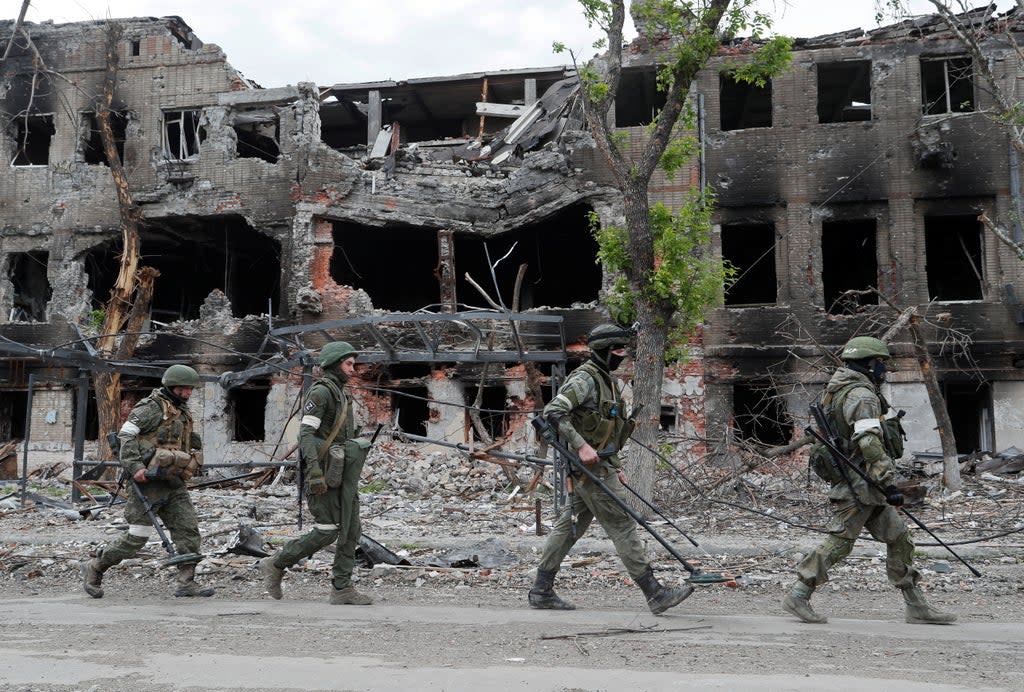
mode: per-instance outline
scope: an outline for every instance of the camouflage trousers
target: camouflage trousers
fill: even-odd
[[[595,517],[613,542],[619,556],[631,577],[635,579],[643,575],[649,566],[643,544],[637,535],[637,522],[595,483],[589,479],[575,477],[571,506],[566,507],[556,521],[546,541],[538,569],[544,571],[557,572],[563,560],[575,543],[586,531]],[[602,462],[593,467],[593,471],[615,495],[625,502],[625,491],[614,468]],[[574,515],[576,520],[575,535],[572,526]]]
[[[891,584],[898,588],[914,588],[921,574],[913,567],[914,546],[905,523],[894,507],[887,505],[866,505],[861,509],[852,501],[846,500],[838,501],[832,500],[833,516],[828,529],[831,535],[797,566],[799,580],[812,587],[816,587],[828,581],[828,569],[848,556],[862,530],[866,528],[874,539],[884,542],[887,548],[886,565],[887,576]]]
[[[165,483],[157,481],[139,485],[169,534],[178,554],[200,553],[201,538],[199,533],[197,516],[186,489],[180,486],[172,488]],[[129,486],[124,516],[129,526],[128,532],[104,548],[100,554],[101,564],[108,567],[135,556],[154,532],[152,524],[141,502]]]
[[[285,569],[314,554],[331,543],[336,545],[332,571],[332,582],[335,589],[343,589],[350,586],[355,560],[355,553],[361,534],[361,528],[358,487],[363,462],[346,459],[341,486],[330,488],[323,494],[306,496],[309,510],[314,520],[314,528],[305,534],[288,542],[273,558],[273,564],[280,569]]]

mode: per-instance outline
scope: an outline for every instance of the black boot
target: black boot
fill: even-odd
[[[648,606],[652,613],[657,615],[672,607],[676,606],[692,594],[694,586],[687,584],[678,588],[668,588],[661,584],[654,575],[652,570],[649,566],[646,571],[636,580],[637,585],[641,588],[646,598]]]
[[[178,572],[176,580],[178,587],[174,593],[175,597],[209,597],[214,595],[215,591],[212,587],[201,587],[195,580],[195,572],[196,566],[194,563],[178,565]]]
[[[538,569],[535,583],[529,592],[528,597],[529,605],[534,608],[541,609],[574,610],[575,606],[561,599],[553,590],[553,584],[556,572]]]

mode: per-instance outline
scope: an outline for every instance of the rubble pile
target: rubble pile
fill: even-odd
[[[544,539],[537,531],[536,514],[539,500],[543,533],[553,520],[550,487],[540,483],[530,495],[523,490],[534,472],[528,465],[514,470],[512,482],[502,466],[461,454],[385,440],[374,447],[364,469],[361,497],[364,535],[386,548],[387,560],[360,552],[359,581],[385,598],[440,604],[459,597],[464,589],[475,588],[474,598],[504,603],[529,586]],[[823,489],[799,466],[786,473],[757,470],[731,476],[689,469],[690,486],[661,474],[656,480],[655,502],[668,517],[701,543],[696,549],[663,520],[651,524],[700,568],[737,574],[737,585],[750,594],[775,594],[792,580],[792,565],[817,542],[828,511]],[[108,497],[95,493],[96,504],[70,505],[70,484],[60,477],[32,481],[24,508],[18,485],[7,485],[0,498],[0,581],[15,594],[79,590],[78,561],[126,530],[120,505],[103,508]],[[986,577],[979,580],[938,548],[927,547],[928,536],[914,533],[922,553],[919,561],[931,590],[979,592],[990,597],[1024,591],[1017,574],[1024,489],[1019,484],[993,482],[984,473],[966,474],[964,491],[945,497],[932,487],[914,513],[980,568]],[[255,561],[301,532],[297,524],[299,501],[294,484],[278,478],[262,483],[251,477],[224,487],[208,487],[192,492],[202,531],[205,559],[197,572],[227,596],[257,598],[262,592]],[[596,522],[569,556],[558,578],[567,590],[600,590],[634,599],[635,587]],[[138,557],[107,573],[112,591],[171,593],[173,572],[160,566],[164,553],[155,537]],[[883,545],[862,539],[852,557],[834,569],[828,591],[886,591]],[[333,556],[327,549],[291,570],[284,585],[297,597],[319,598],[326,586]],[[652,538],[643,534],[660,573],[671,580],[687,576]],[[303,503],[303,532],[313,523]]]

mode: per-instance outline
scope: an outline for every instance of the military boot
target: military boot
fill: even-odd
[[[195,563],[190,564],[186,564],[178,566],[178,573],[176,579],[179,586],[174,593],[174,597],[209,597],[214,595],[215,591],[213,587],[201,587],[195,580]]]
[[[101,584],[103,575],[108,567],[99,557],[86,560],[80,561],[79,566],[83,579],[83,587],[86,593],[94,598],[102,598],[104,594]]]
[[[784,609],[806,623],[819,624],[827,622],[827,617],[815,612],[809,602],[815,588],[800,581],[797,581],[783,600]]]
[[[659,582],[654,575],[652,569],[649,567],[636,581],[646,598],[648,606],[652,613],[657,615],[672,607],[676,606],[692,594],[694,589],[692,585],[688,584],[678,588],[672,588],[666,587]]]
[[[901,589],[906,605],[906,622],[912,624],[951,624],[957,620],[956,614],[939,611],[928,605],[921,590],[916,587]]]
[[[539,609],[574,610],[574,605],[561,599],[553,590],[553,585],[556,572],[538,569],[535,582],[528,595],[528,602],[531,607]]]
[[[282,597],[282,591],[281,584],[284,573],[283,569],[277,567],[274,563],[274,556],[270,556],[259,561],[258,566],[259,571],[262,575],[264,586],[271,598],[279,601]]]
[[[372,604],[373,600],[370,596],[360,593],[351,584],[341,589],[333,588],[330,597],[330,604],[335,605],[368,605]]]

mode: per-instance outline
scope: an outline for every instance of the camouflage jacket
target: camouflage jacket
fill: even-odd
[[[194,449],[202,449],[201,437],[193,431],[193,419],[185,404],[177,405],[160,389],[155,389],[149,396],[139,401],[133,408],[118,433],[120,444],[119,462],[127,474],[134,475],[138,470],[147,466],[158,447],[189,452]],[[167,478],[163,482],[182,485],[181,478]]]
[[[345,390],[345,381],[334,373],[327,373],[310,387],[303,401],[301,422],[299,432],[299,449],[308,476],[322,475],[323,467],[318,461],[324,444],[336,424],[337,416],[344,410],[344,419],[340,429],[332,444],[342,444],[345,440],[355,437],[355,422],[351,399]]]
[[[617,450],[624,446],[633,428],[632,422],[627,420],[624,403],[614,378],[592,361],[588,360],[570,374],[543,412],[544,417],[557,422],[559,432],[573,451],[578,450],[585,442],[599,452],[611,445]],[[618,451],[606,460],[616,468],[620,464]]]

